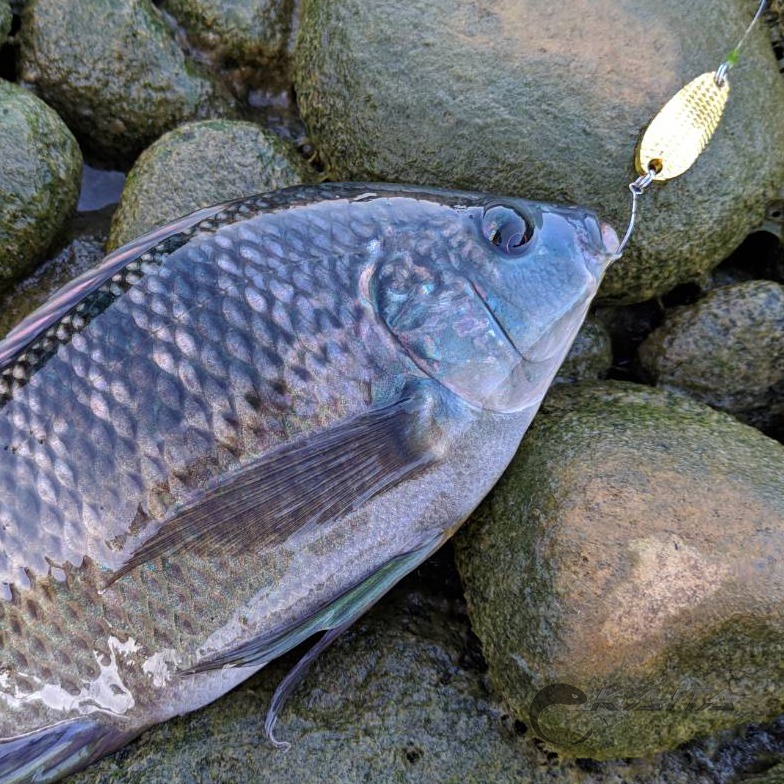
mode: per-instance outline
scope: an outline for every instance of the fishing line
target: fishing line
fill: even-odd
[[[765,9],[768,0],[762,0],[754,16],[739,41],[715,71],[702,74],[680,89],[654,117],[640,139],[635,154],[635,168],[639,176],[628,185],[632,198],[630,222],[616,253],[620,258],[632,235],[638,211],[638,199],[655,182],[665,182],[682,174],[690,168],[708,145],[722,117],[729,95],[729,72],[738,60],[741,48]]]

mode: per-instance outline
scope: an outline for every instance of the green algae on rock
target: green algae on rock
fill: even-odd
[[[238,64],[278,66],[287,53],[294,17],[294,0],[260,0],[250,3],[244,0],[165,0],[162,6],[185,27],[191,40],[224,61],[231,60]]]
[[[86,0],[64,3],[59,0],[30,0],[23,11],[20,38],[20,78],[57,110],[81,142],[87,154],[106,164],[129,165],[138,153],[166,131],[186,120],[231,114],[234,110],[231,97],[223,86],[209,78],[183,54],[157,8],[148,0]]]
[[[554,383],[561,383],[600,379],[605,377],[612,365],[613,358],[610,335],[606,328],[593,316],[589,316],[581,327],[567,356],[557,373]]]
[[[467,4],[451,0],[418,0],[403,4],[387,0],[305,0],[295,58],[295,83],[303,118],[332,178],[423,182],[588,205],[621,230],[630,218],[627,184],[636,176],[631,165],[638,133],[679,88],[698,74],[715,68],[749,21],[749,7],[744,0],[725,3],[718,15],[711,0],[645,0],[636,4],[614,0],[555,4],[546,0],[508,0]],[[609,270],[599,296],[619,302],[642,301],[698,276],[719,263],[761,221],[784,176],[784,87],[765,31],[759,28],[744,46],[742,65],[731,73],[732,93],[725,116],[707,151],[686,175],[645,195],[636,233],[623,259]]]
[[[773,281],[757,280],[716,288],[695,304],[678,308],[667,314],[665,322],[648,337],[639,348],[640,362],[660,387],[685,391],[697,400],[733,414],[743,421],[761,429],[767,429],[775,425],[776,420],[784,418],[784,286]]]
[[[12,18],[12,12],[8,0],[0,0],[0,45],[2,45],[6,40],[11,28]]]
[[[37,98],[16,85],[0,81],[0,289],[21,276],[42,260],[60,236],[76,205],[81,177],[82,158],[76,141],[68,129],[53,110]]]
[[[779,556],[784,546],[784,447],[726,415],[678,395],[631,384],[607,382],[560,386],[551,391],[509,470],[457,539],[458,563],[464,580],[473,627],[482,641],[492,682],[518,718],[539,729],[538,735],[566,756],[606,759],[647,755],[727,727],[770,718],[782,710],[784,566]],[[559,683],[575,687],[572,705],[556,694],[551,703],[533,700],[538,692]]]
[[[116,248],[154,227],[200,208],[240,197],[314,181],[315,174],[291,145],[252,123],[226,120],[214,120],[186,124],[164,135],[142,154],[129,174],[118,209],[114,216],[108,247]]]

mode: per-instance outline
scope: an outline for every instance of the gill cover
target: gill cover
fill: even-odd
[[[589,270],[590,259],[606,257],[596,220],[582,211],[509,199],[460,210],[461,228],[440,246],[420,253],[414,245],[389,254],[376,271],[374,290],[378,312],[389,330],[421,370],[467,402],[478,407],[499,412],[515,412],[539,403],[581,324],[597,285],[603,261],[597,261],[595,271]]]

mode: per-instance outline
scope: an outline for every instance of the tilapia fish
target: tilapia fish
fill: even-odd
[[[0,343],[0,782],[52,781],[125,743],[148,726],[207,704],[301,641],[321,633],[316,653],[450,536],[487,493],[512,457],[582,320],[618,242],[614,232],[585,210],[477,194],[382,185],[335,184],[291,189],[205,209],[155,231],[108,256],[101,266],[66,286]],[[267,725],[295,680],[297,672],[279,688]]]

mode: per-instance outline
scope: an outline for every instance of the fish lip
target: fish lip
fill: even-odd
[[[619,237],[613,227],[609,223],[599,220],[599,227],[602,240],[606,253],[614,259],[620,256],[618,252],[620,245]]]

